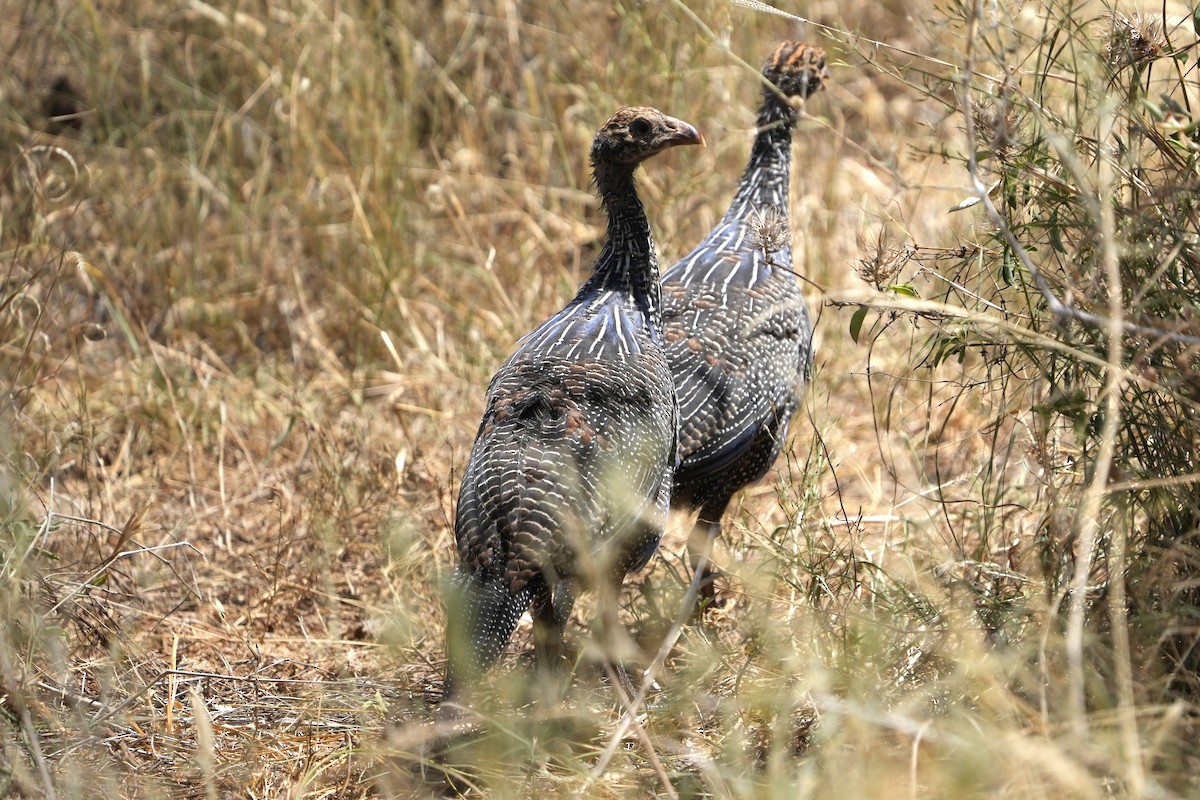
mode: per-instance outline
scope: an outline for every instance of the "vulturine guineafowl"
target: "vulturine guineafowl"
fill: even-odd
[[[560,657],[564,630],[577,591],[598,578],[619,585],[624,575],[645,565],[657,546],[668,509],[676,451],[678,413],[671,375],[661,343],[661,297],[659,266],[646,214],[635,188],[634,171],[641,162],[672,146],[704,143],[696,129],[652,108],[621,109],[597,132],[590,150],[595,184],[608,217],[606,241],[589,277],[572,302],[525,337],[488,385],[485,410],[461,485],[455,527],[460,564],[448,602],[448,664],[444,693],[447,700],[458,700],[502,652],[524,611],[533,603],[535,645],[543,661]]]
[[[801,397],[810,366],[811,330],[807,309],[792,266],[788,212],[792,133],[799,114],[786,98],[805,98],[822,87],[827,75],[824,51],[801,43],[785,41],[767,60],[761,73],[772,85],[764,88],[756,139],[737,193],[718,225],[693,251],[663,274],[663,340],[675,381],[681,416],[679,462],[674,481],[673,506],[700,510],[687,546],[694,569],[701,569],[702,558],[720,532],[721,519],[735,491],[764,476],[778,455]],[[705,565],[699,575],[701,599],[712,600],[714,570]]]

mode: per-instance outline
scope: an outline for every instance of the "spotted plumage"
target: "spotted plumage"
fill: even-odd
[[[672,146],[703,142],[694,127],[646,107],[619,110],[596,134],[591,153],[596,186],[608,216],[606,243],[589,277],[573,301],[525,337],[488,386],[485,412],[461,483],[455,528],[460,563],[448,604],[448,660],[445,697],[456,700],[501,654],[523,612],[533,604],[536,644],[544,660],[553,660],[560,651],[563,629],[578,590],[603,579],[615,582],[645,564],[657,546],[668,507],[675,459],[678,414],[670,371],[661,344],[661,295],[658,263],[646,214],[634,187],[633,172],[640,162]]]
[[[766,61],[762,75],[773,85],[764,88],[756,139],[738,190],[726,213],[706,239],[663,274],[663,319],[665,348],[675,381],[681,417],[678,469],[675,474],[673,505],[700,510],[688,547],[695,567],[719,532],[721,518],[734,493],[764,475],[777,458],[800,400],[811,361],[811,329],[805,303],[793,270],[788,223],[790,148],[798,113],[786,98],[805,98],[822,87],[827,75],[824,51],[800,43],[785,42]],[[711,571],[701,585],[702,596],[712,597]]]

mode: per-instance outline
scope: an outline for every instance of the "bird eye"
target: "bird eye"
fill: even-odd
[[[651,126],[649,122],[643,118],[636,118],[630,125],[630,132],[635,136],[643,136],[649,133]]]

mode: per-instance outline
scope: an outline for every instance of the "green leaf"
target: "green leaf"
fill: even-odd
[[[888,287],[890,290],[897,294],[915,299],[920,299],[919,294],[911,284],[895,284]]]
[[[1067,251],[1063,242],[1061,229],[1058,223],[1057,212],[1052,218],[1047,229],[1049,237],[1049,241],[1053,249],[1059,253],[1065,255]]]
[[[856,344],[859,343],[859,338],[863,323],[869,310],[867,306],[861,306],[853,315],[850,321],[849,328],[849,332],[852,339]]]

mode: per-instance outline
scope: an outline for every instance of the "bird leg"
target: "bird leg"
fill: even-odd
[[[565,642],[565,629],[575,598],[573,582],[567,579],[556,581],[552,589],[547,583],[536,593],[532,609],[534,642],[540,668],[549,672],[560,670],[568,657]]]
[[[630,702],[637,697],[638,691],[624,665],[618,659],[614,659],[608,663],[609,678],[620,687],[616,692],[621,706],[628,706]]]
[[[704,504],[688,540],[687,548],[693,572],[693,582],[696,586],[696,603],[693,609],[693,617],[699,617],[704,609],[714,603],[716,594],[715,582],[721,571],[712,565],[712,554],[713,546],[721,531],[721,520],[728,502],[728,498],[721,499]]]
[[[602,631],[605,644],[605,655],[610,679],[615,678],[621,689],[614,690],[621,705],[625,705],[625,698],[631,699],[637,695],[637,690],[621,658],[621,652],[628,648],[621,646],[632,642],[621,623],[619,615],[619,604],[623,575],[614,575],[610,599],[602,597],[601,616]]]
[[[615,695],[620,704],[624,706],[626,699],[636,696],[636,687],[623,662],[624,655],[636,651],[636,646],[620,621],[619,603],[623,573],[612,575],[611,581],[602,580],[594,587],[598,595],[592,625],[592,648],[586,661],[586,671],[595,676],[606,675],[612,684]]]

